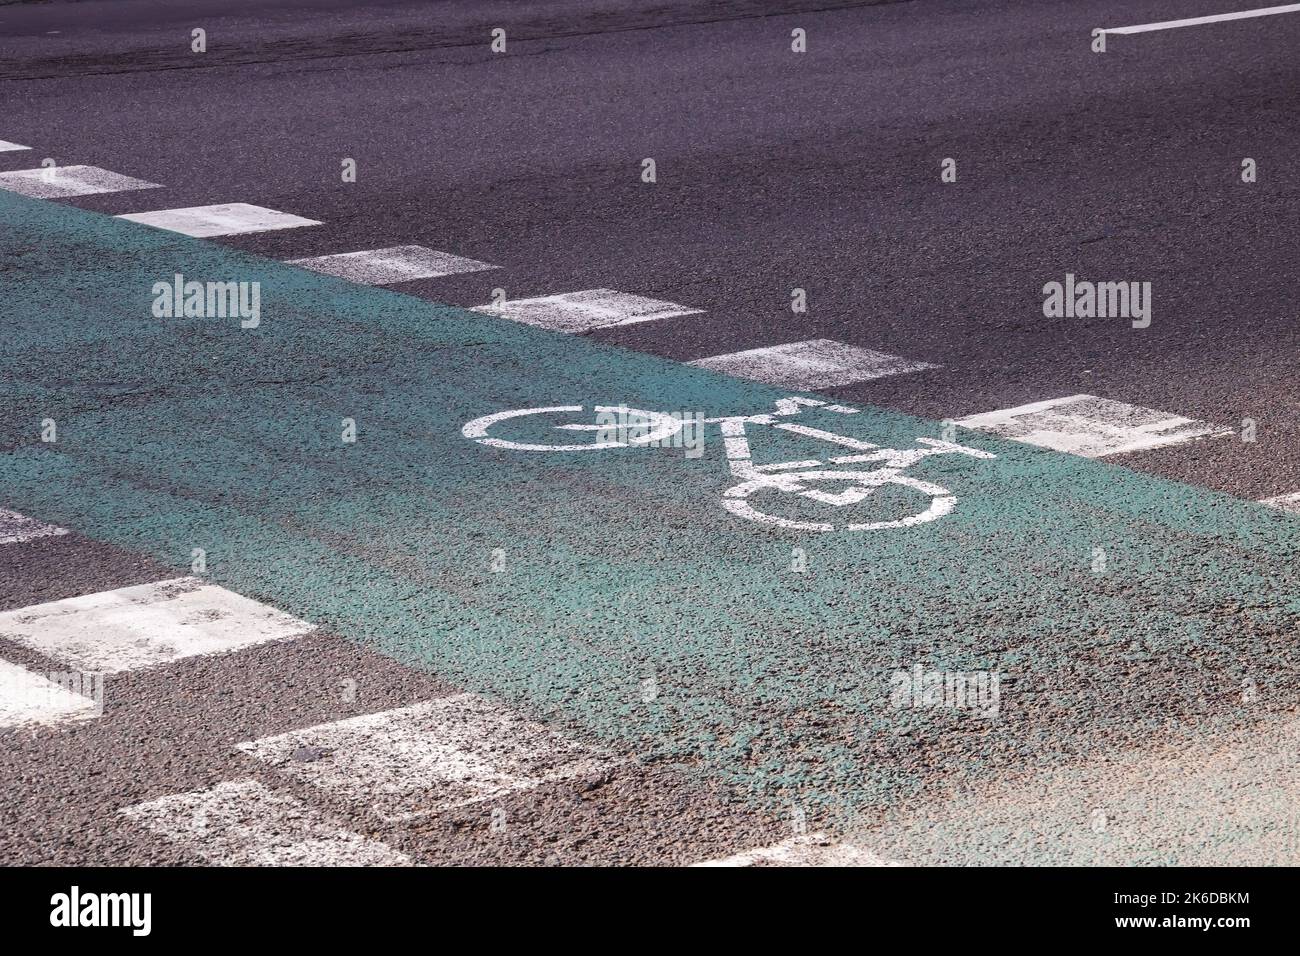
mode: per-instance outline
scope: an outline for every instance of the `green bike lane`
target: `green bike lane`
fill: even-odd
[[[933,456],[907,473],[951,490],[954,511],[929,523],[869,531],[804,532],[746,521],[721,507],[732,478],[715,429],[697,458],[678,448],[621,448],[579,453],[528,453],[467,440],[465,422],[509,409],[607,405],[716,416],[769,412],[785,392],[647,356],[353,284],[122,221],[1,193],[4,351],[0,427],[0,504],[187,570],[201,547],[210,579],[612,749],[707,776],[761,802],[795,800],[845,822],[905,803],[944,781],[966,783],[1238,727],[1295,702],[1300,523],[1267,508],[1103,464],[962,431],[957,440],[997,457]],[[261,325],[244,329],[237,318],[154,318],[152,287],[180,273],[188,280],[260,282]],[[943,435],[943,425],[871,407],[849,417],[811,408],[792,420],[901,450]],[[922,671],[999,675],[996,714],[890,698],[901,678]],[[751,431],[757,461],[826,456],[825,443]],[[500,437],[524,441],[575,440],[549,417],[500,423]],[[886,491],[861,504],[871,520],[907,514],[917,499]],[[809,514],[839,521],[842,510],[803,502]],[[345,418],[355,422],[356,442],[342,441]],[[46,421],[55,424],[57,441],[41,441]]]

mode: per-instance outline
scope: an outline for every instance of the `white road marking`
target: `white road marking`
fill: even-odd
[[[1267,498],[1261,500],[1259,503],[1293,513],[1300,514],[1300,492],[1295,492]]]
[[[0,613],[0,635],[73,667],[110,673],[163,664],[191,656],[217,654],[267,642],[295,638],[310,632],[314,626],[250,599],[195,578],[180,578],[82,596]]]
[[[26,146],[6,141],[0,140],[0,152],[8,152],[15,151],[30,150],[31,147]]]
[[[150,188],[160,188],[157,184],[122,175],[95,166],[71,165],[0,172],[0,188],[32,198],[43,199],[54,199]]]
[[[1232,429],[1155,410],[1086,395],[1075,395],[956,419],[955,424],[1041,447],[1091,458],[1097,458],[1128,452],[1166,447],[1202,438],[1232,435]]]
[[[275,792],[255,781],[223,782],[210,789],[167,796],[123,809],[119,813],[176,845],[213,864],[225,866],[411,866],[409,857],[382,843],[353,833],[335,824],[328,816],[291,796]]]
[[[1103,32],[1109,34],[1132,34],[1193,26],[1226,21],[1283,14],[1300,11],[1300,4],[1290,4],[1277,6],[1169,21],[1114,28],[1103,28]]]
[[[815,833],[791,838],[770,847],[755,850],[721,859],[696,863],[694,867],[803,866],[850,867],[899,867],[901,863],[882,858],[868,850],[847,844],[833,842],[825,833]]]
[[[75,693],[45,676],[8,662],[0,661],[0,729],[25,728],[60,725],[94,718],[102,712],[101,703],[89,697]]]
[[[236,748],[290,776],[370,808],[385,821],[409,820],[488,800],[560,780],[599,774],[617,762],[613,756],[577,744],[502,707],[471,694],[457,694],[398,709],[356,717],[241,744]]]
[[[607,289],[595,289],[527,299],[507,300],[501,305],[487,305],[476,307],[472,311],[496,316],[530,325],[567,333],[581,333],[596,329],[639,323],[702,313],[703,310]]]
[[[500,268],[493,265],[416,245],[405,245],[394,247],[289,260],[290,264],[316,272],[370,285],[382,285]]]
[[[814,339],[776,346],[759,348],[698,359],[688,364],[733,376],[793,389],[809,390],[847,385],[893,375],[939,368],[931,363],[909,360],[853,345],[826,339]]]
[[[664,413],[645,411],[624,406],[596,406],[592,409],[597,424],[574,423],[555,426],[556,430],[577,431],[591,431],[616,436],[603,440],[598,440],[583,444],[562,445],[522,443],[487,436],[489,428],[500,421],[539,414],[560,412],[583,413],[583,406],[556,406],[504,411],[474,419],[462,426],[462,435],[488,446],[521,451],[575,452],[623,447],[651,445],[668,440],[683,429],[683,419]],[[607,421],[617,421],[617,417],[644,425],[647,430],[625,441],[617,440],[617,429],[609,424],[598,424],[602,416],[608,416]]]
[[[0,508],[0,545],[19,544],[44,537],[64,535],[68,533],[67,529],[47,524],[6,509]]]
[[[234,203],[171,209],[121,215],[119,218],[199,238],[262,232],[323,224],[317,221],[246,203]]]

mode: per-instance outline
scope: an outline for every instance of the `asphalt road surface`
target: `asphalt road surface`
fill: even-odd
[[[0,741],[0,861],[11,863],[1217,864],[1298,862],[1300,433],[1296,316],[1299,11],[1097,36],[1095,31],[1252,9],[1233,0],[807,2],[239,3],[82,2],[0,6]]]

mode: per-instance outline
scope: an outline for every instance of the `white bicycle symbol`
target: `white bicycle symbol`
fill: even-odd
[[[806,407],[846,415],[858,414],[858,409],[802,397],[777,399],[774,412],[704,419],[705,423],[720,426],[731,474],[740,481],[723,493],[722,505],[734,515],[761,523],[803,531],[834,531],[833,523],[794,520],[764,513],[748,501],[757,491],[777,490],[836,507],[858,504],[884,485],[903,486],[929,497],[929,506],[918,513],[893,520],[844,524],[843,530],[862,531],[907,527],[931,521],[953,512],[957,497],[942,486],[902,474],[903,470],[929,456],[957,453],[977,459],[994,459],[995,454],[926,436],[915,439],[923,447],[907,450],[891,449],[784,419],[799,415]],[[620,406],[593,405],[592,410],[605,423],[569,423],[552,426],[557,430],[573,432],[600,431],[595,441],[573,444],[543,444],[512,441],[488,435],[497,423],[529,416],[584,412],[584,405],[567,405],[503,411],[472,420],[463,426],[462,435],[483,445],[516,451],[573,453],[627,447],[647,447],[668,443],[684,428],[684,420],[675,415]],[[762,425],[848,448],[855,453],[816,460],[786,461],[760,465],[753,462],[746,425]],[[642,424],[635,435],[611,438],[610,418],[639,419]],[[838,492],[823,491],[811,486],[826,482],[853,482]],[[868,470],[838,466],[880,465]]]

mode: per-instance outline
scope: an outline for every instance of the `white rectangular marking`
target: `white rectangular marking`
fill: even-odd
[[[82,596],[0,613],[0,635],[71,666],[110,673],[162,664],[192,656],[222,653],[262,643],[299,637],[313,630],[312,625],[220,587],[194,578],[180,578]]]
[[[316,272],[370,285],[383,285],[500,268],[489,264],[416,245],[394,247],[289,260],[290,264]]]
[[[317,221],[246,203],[233,203],[162,210],[117,216],[123,219],[199,238],[262,232],[323,224]]]
[[[371,808],[387,821],[409,820],[571,778],[600,773],[616,762],[612,755],[583,747],[502,707],[471,694],[458,694],[399,709],[351,718],[238,745],[238,750],[276,767],[282,773]]]
[[[412,866],[409,857],[382,843],[353,833],[335,824],[329,817],[292,796],[275,793],[258,781],[224,782],[210,789],[167,796],[120,810],[121,814],[172,843],[218,866]]]
[[[713,356],[692,361],[690,365],[733,376],[798,390],[809,390],[847,385],[888,376],[938,368],[930,363],[909,360],[861,347],[826,339],[815,339]]]
[[[1128,452],[1166,447],[1202,438],[1231,435],[1231,429],[1138,406],[1130,405],[1085,394],[1065,397],[956,419],[955,424],[1041,447],[1091,458],[1097,458]]]
[[[32,198],[43,199],[54,199],[159,187],[157,184],[122,175],[95,166],[71,165],[0,172],[0,188]]]
[[[1272,497],[1260,500],[1260,503],[1265,505],[1296,514],[1300,514],[1300,492],[1295,492]]]
[[[0,152],[8,152],[15,151],[30,150],[31,147],[26,146],[6,141],[0,140]]]
[[[608,289],[596,289],[527,299],[509,300],[500,305],[477,306],[473,311],[556,331],[576,334],[598,329],[697,314],[701,314],[704,310]]]
[[[835,843],[824,833],[815,833],[791,838],[773,846],[755,850],[721,859],[696,863],[694,867],[803,866],[850,867],[899,867],[901,863],[884,859],[869,851],[849,844]]]
[[[8,662],[0,661],[0,729],[53,726],[95,718],[102,712],[102,704],[89,697],[75,693],[44,676]]]
[[[32,540],[46,537],[64,535],[68,533],[67,529],[47,524],[6,509],[0,508],[0,545],[19,544]]]
[[[1300,11],[1300,4],[1291,4],[1213,15],[1115,28],[1103,28],[1103,32],[1109,34],[1132,34],[1193,26],[1226,21],[1290,13]]]

